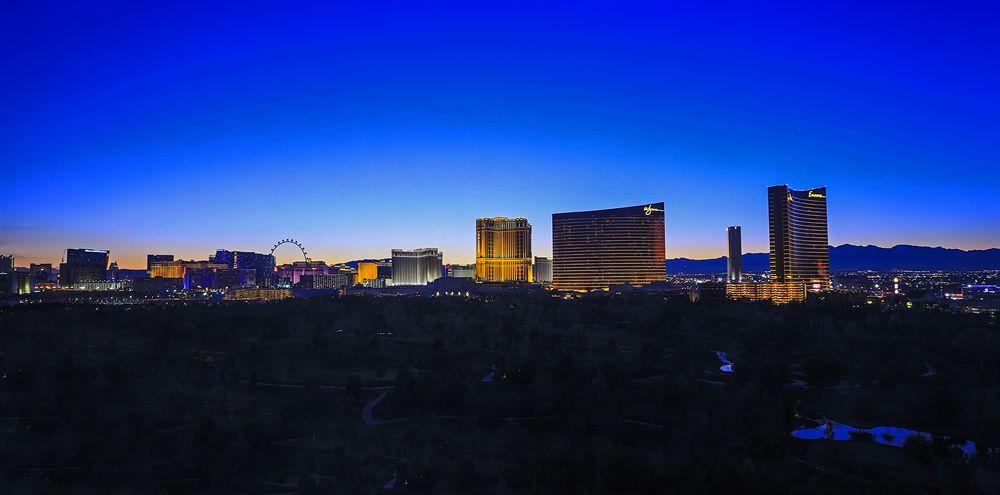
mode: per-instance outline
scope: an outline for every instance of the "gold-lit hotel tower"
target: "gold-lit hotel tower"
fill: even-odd
[[[830,290],[827,208],[827,192],[825,187],[806,190],[793,190],[786,185],[770,186],[768,192],[770,235],[770,280],[774,282],[804,284],[807,290],[813,291]]]
[[[367,281],[378,279],[378,274],[377,269],[378,263],[374,261],[359,261],[357,267],[357,283],[363,284]]]
[[[664,202],[602,210],[561,213],[553,214],[553,287],[562,290],[583,290],[608,289],[612,286],[625,284],[639,286],[666,279],[665,262],[665,229]]]
[[[476,259],[475,272],[477,280],[485,282],[532,282],[531,226],[525,218],[490,217],[476,219]]]

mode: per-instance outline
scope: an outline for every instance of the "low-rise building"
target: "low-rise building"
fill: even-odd
[[[340,271],[334,271],[328,274],[302,275],[299,282],[298,287],[308,289],[338,289],[355,285],[357,274],[352,270],[342,270]]]
[[[229,293],[224,298],[225,300],[246,301],[273,301],[285,299],[293,297],[291,289],[270,289],[248,288],[242,288],[236,289]]]
[[[769,300],[777,304],[782,304],[806,300],[806,284],[799,282],[772,282],[754,283],[746,282],[744,283],[727,283],[725,288],[727,297],[731,299]]]
[[[553,276],[552,260],[550,258],[534,256],[533,271],[533,278],[535,282],[544,285],[551,285]]]
[[[103,280],[101,281],[91,281],[75,282],[70,286],[72,290],[85,291],[109,291],[122,289],[122,282],[118,281],[111,281]]]
[[[475,263],[471,264],[450,264],[446,265],[446,276],[454,278],[475,278]]]

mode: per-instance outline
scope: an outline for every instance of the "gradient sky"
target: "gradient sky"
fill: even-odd
[[[551,254],[551,213],[666,201],[668,257],[712,257],[724,254],[726,225],[742,224],[745,251],[767,251],[766,185],[829,186],[830,243],[913,244],[969,248],[1000,246],[1000,16],[995,3],[791,2],[563,2],[280,2],[219,7],[203,2],[46,2],[7,0],[0,7],[0,253],[14,253],[20,266],[33,261],[58,261],[65,247],[108,248],[123,267],[143,267],[147,251],[203,259],[217,248],[264,251],[284,236],[299,239],[316,259],[331,261],[388,256],[391,247],[440,247],[447,262],[473,262],[476,216],[525,216],[533,223],[535,255]],[[294,259],[292,249],[279,251],[279,262]]]

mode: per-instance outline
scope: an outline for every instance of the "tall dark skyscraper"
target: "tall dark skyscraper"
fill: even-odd
[[[7,256],[0,256],[0,273],[8,273],[14,271],[14,258],[12,254]]]
[[[793,190],[786,185],[770,186],[768,192],[770,235],[770,279],[774,282],[803,283],[810,291],[830,290],[827,208],[827,192],[825,187],[806,190]]]
[[[742,281],[742,257],[741,234],[741,226],[731,226],[727,228],[728,249],[727,266],[727,281],[731,283],[737,283]]]
[[[109,251],[105,250],[87,249],[67,249],[66,262],[60,265],[59,281],[60,285],[69,286],[79,282],[89,282],[106,281],[109,259]]]
[[[613,285],[627,284],[641,285],[666,279],[665,262],[665,237],[664,202],[650,204],[602,210],[562,213],[553,214],[553,288],[571,290],[606,289]]]
[[[15,272],[14,265],[14,256],[10,255],[6,256],[0,255],[0,276],[7,276],[12,274]],[[2,292],[4,287],[0,283],[0,292]]]

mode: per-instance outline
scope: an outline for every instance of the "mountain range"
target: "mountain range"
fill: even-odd
[[[830,267],[834,271],[873,270],[879,271],[896,269],[913,270],[971,270],[1000,269],[1000,249],[970,250],[907,245],[898,245],[888,248],[871,245],[863,246],[845,244],[838,246],[830,246]],[[666,261],[667,274],[700,273],[721,273],[726,271],[727,257],[703,259],[673,258]],[[743,270],[747,272],[763,272],[769,269],[769,253],[745,253],[743,257]]]

